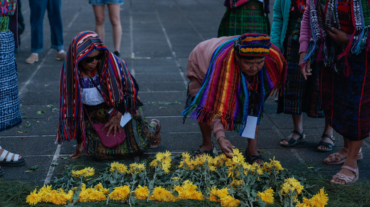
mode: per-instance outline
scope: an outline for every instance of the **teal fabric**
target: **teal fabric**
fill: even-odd
[[[284,54],[284,50],[283,45],[285,38],[287,30],[289,20],[289,16],[291,5],[291,0],[275,0],[275,3],[273,9],[273,20],[271,32],[271,42],[280,49],[283,54]]]

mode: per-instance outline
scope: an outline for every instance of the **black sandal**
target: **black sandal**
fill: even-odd
[[[199,156],[203,154],[207,154],[213,157],[215,156],[213,152],[214,146],[213,141],[212,144],[212,150],[208,151],[204,150],[200,150],[200,147],[201,149],[202,145],[200,145],[198,150],[197,150],[193,153],[192,154],[193,157],[195,157]]]
[[[300,136],[297,140],[293,138],[288,138],[290,137],[281,140],[281,142],[285,140],[288,141],[288,144],[282,144],[280,143],[281,146],[286,147],[292,147],[300,143],[304,143],[306,141],[304,132],[302,130],[302,133],[299,132],[295,130],[293,130],[292,133],[294,133]]]
[[[318,147],[317,146],[317,151],[323,152],[327,152],[332,151],[334,146],[336,145],[334,144],[336,140],[334,137],[335,136],[331,136],[327,134],[323,134],[322,137],[322,138],[326,137],[331,139],[333,142],[334,143],[329,143],[321,141],[319,143]],[[327,149],[320,149],[318,148],[319,146],[326,146],[329,148]]]
[[[246,161],[250,164],[252,165],[254,163],[258,160],[261,159],[259,160],[263,160],[263,162],[265,161],[262,155],[250,155],[252,156],[245,155],[246,157]]]

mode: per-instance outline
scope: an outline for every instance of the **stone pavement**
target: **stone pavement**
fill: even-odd
[[[156,118],[162,121],[162,144],[156,149],[147,151],[142,158],[155,154],[156,152],[168,150],[175,154],[190,150],[196,150],[201,143],[201,135],[196,122],[189,119],[182,125],[181,111],[184,107],[187,81],[185,76],[187,59],[191,51],[199,42],[216,36],[219,23],[225,11],[222,0],[125,0],[125,4],[121,6],[121,18],[123,30],[121,53],[121,57],[127,61],[128,66],[140,85],[139,97],[146,103],[144,111],[148,119]],[[10,151],[19,153],[26,159],[27,165],[20,167],[4,167],[6,173],[2,179],[15,179],[34,182],[39,185],[50,182],[54,176],[58,175],[66,164],[80,164],[103,165],[104,162],[95,163],[85,156],[76,161],[60,159],[73,153],[76,142],[72,141],[59,146],[54,144],[58,120],[58,112],[54,110],[59,107],[59,78],[62,62],[55,60],[56,51],[50,48],[50,36],[49,23],[46,17],[44,23],[44,53],[40,54],[40,61],[32,65],[28,65],[24,61],[30,54],[30,29],[29,18],[30,12],[27,0],[22,0],[22,11],[25,18],[26,29],[21,38],[22,45],[20,51],[16,56],[18,65],[19,79],[19,91],[22,114],[24,118],[22,125],[6,131],[0,132],[0,145]],[[276,114],[276,104],[271,97],[266,103],[264,117],[261,125],[258,146],[266,158],[275,157],[282,162],[283,166],[289,168],[297,167],[304,170],[309,166],[313,166],[322,173],[333,174],[340,170],[340,166],[325,166],[322,161],[329,153],[317,153],[315,148],[320,139],[324,124],[324,119],[313,119],[305,117],[304,126],[308,142],[295,148],[287,149],[280,147],[279,140],[289,135],[292,128],[292,121],[289,115]],[[94,17],[92,7],[87,0],[62,0],[62,13],[64,32],[64,44],[66,49],[77,33],[84,30],[94,30]],[[370,181],[370,143],[368,138],[364,143],[363,149],[365,160],[359,162],[360,172],[360,179]],[[227,132],[227,137],[237,148],[245,148],[247,140],[234,133]],[[113,50],[112,31],[108,16],[106,22],[106,43],[109,49]],[[339,150],[343,143],[339,135],[335,134],[338,140],[335,150]],[[33,165],[39,165],[38,169],[32,172],[25,172]],[[53,161],[59,163],[56,167],[52,166]],[[132,162],[134,158],[125,161]],[[36,112],[45,112],[40,115]]]

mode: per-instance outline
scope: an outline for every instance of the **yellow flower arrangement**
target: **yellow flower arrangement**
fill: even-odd
[[[273,159],[270,159],[270,162],[266,162],[264,163],[262,168],[263,170],[264,171],[270,174],[272,173],[272,168],[274,168],[274,169],[278,174],[280,170],[281,171],[284,170],[284,169],[281,164],[280,161],[275,160],[275,156]]]
[[[110,191],[109,190],[102,187],[100,183],[93,188],[86,188],[86,184],[82,184],[81,191],[79,195],[79,199],[76,201],[81,202],[92,202],[105,201],[107,198],[106,194]]]
[[[167,190],[160,186],[159,187],[155,187],[152,194],[149,199],[152,200],[163,202],[172,202],[176,200],[176,197],[172,195],[170,191]]]
[[[281,195],[285,195],[291,191],[292,192],[296,192],[295,197],[296,197],[301,194],[304,188],[299,181],[298,181],[293,177],[294,178],[289,178],[284,180],[284,182],[281,186],[281,192],[280,190]]]
[[[76,178],[78,178],[81,174],[84,177],[93,176],[95,173],[95,169],[91,167],[86,167],[88,168],[85,168],[81,170],[75,171],[73,169],[72,174],[72,176]]]
[[[145,169],[145,165],[143,164],[133,163],[129,165],[129,169],[128,173],[131,174],[138,174],[144,171]]]
[[[323,187],[318,194],[314,195],[311,199],[303,198],[303,202],[301,203],[297,203],[296,207],[323,207],[327,205],[329,199]]]
[[[168,174],[170,172],[169,170],[171,166],[171,160],[172,162],[171,156],[172,154],[168,151],[164,152],[166,153],[162,153],[160,152],[156,154],[156,159],[153,160],[150,164],[151,167],[156,167],[160,166],[165,173]]]
[[[135,192],[135,198],[140,200],[144,200],[148,198],[147,197],[149,196],[149,190],[147,186],[141,187],[143,186],[139,185],[134,192]]]
[[[117,201],[124,201],[128,200],[130,192],[130,187],[126,185],[124,186],[115,187],[113,192],[109,194],[109,198],[112,200]]]
[[[274,204],[274,191],[270,186],[270,188],[266,190],[263,192],[259,192],[258,191],[257,196],[261,198],[262,200],[263,201],[268,204]]]
[[[116,162],[112,162],[110,166],[111,166],[110,171],[110,172],[115,173],[113,172],[118,171],[118,173],[125,173],[129,172],[127,170],[127,166],[124,164],[123,164]]]
[[[198,187],[188,180],[184,181],[182,186],[175,186],[174,190],[178,192],[178,196],[177,198],[181,199],[198,200],[204,200],[204,198],[201,192],[197,190]]]
[[[210,192],[210,201],[217,202],[221,202],[221,198],[228,196],[229,196],[228,190],[227,188],[219,189],[215,188],[217,187],[213,187]]]
[[[29,205],[35,205],[41,201],[41,196],[37,194],[37,190],[35,189],[34,191],[30,193],[31,194],[27,196],[26,201]]]
[[[221,199],[221,206],[226,207],[238,207],[240,204],[240,200],[236,199],[229,195],[227,196],[226,196],[222,198]]]
[[[50,203],[58,205],[66,205],[68,201],[72,202],[72,199],[74,194],[72,190],[71,190],[67,193],[62,189],[53,190],[52,191],[51,186],[44,186],[39,190],[38,194],[36,189],[29,195],[27,197],[25,201],[31,205],[35,205],[42,202],[45,203]]]

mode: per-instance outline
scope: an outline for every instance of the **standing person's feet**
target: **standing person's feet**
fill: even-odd
[[[304,143],[306,140],[305,138],[306,136],[303,131],[302,129],[302,132],[296,131],[298,130],[293,130],[289,137],[285,138],[281,140],[280,145],[286,147],[292,147],[300,143]]]
[[[118,57],[120,57],[120,52],[116,51],[112,53]]]
[[[0,165],[3,166],[12,166],[10,167],[16,166],[20,166],[25,164],[25,160],[19,154],[15,154],[8,151],[4,149],[0,146]]]
[[[335,165],[344,163],[346,160],[348,153],[348,148],[344,147],[342,149],[337,152],[330,155],[324,160],[325,164],[331,165]],[[363,155],[362,150],[361,148],[357,156],[357,160],[359,160],[363,159]]]
[[[32,53],[29,58],[27,58],[25,62],[29,64],[32,64],[38,61],[39,60],[38,53]]]
[[[247,148],[245,152],[246,161],[250,164],[253,165],[251,164],[257,163],[259,165],[263,165],[264,163],[264,159],[263,157],[258,150],[254,150],[250,149]]]
[[[333,150],[335,139],[333,135],[323,134],[322,136],[322,140],[320,142],[318,147],[317,148],[318,151],[324,152],[328,152]]]
[[[60,51],[57,51],[56,59],[59,60],[63,60],[64,61],[66,54],[67,53],[63,50],[58,50]]]

